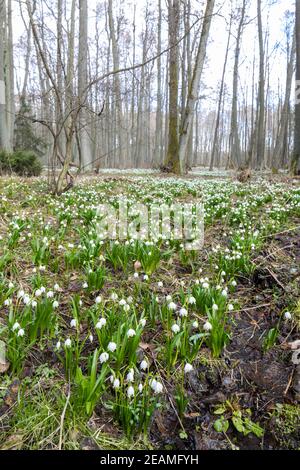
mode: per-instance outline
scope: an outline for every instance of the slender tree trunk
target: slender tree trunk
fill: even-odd
[[[168,146],[165,164],[169,171],[171,171],[177,174],[180,173],[179,148],[178,121],[178,100],[179,92],[178,88],[179,62],[179,48],[177,43],[179,35],[180,15],[180,0],[169,0],[169,11],[168,15],[169,29],[169,45],[171,48],[169,52],[169,105],[168,128]]]
[[[294,142],[294,151],[292,160],[291,169],[292,174],[296,175],[300,174],[300,0],[296,0],[296,86],[297,88],[295,110],[295,119]]]
[[[187,102],[180,135],[179,158],[180,168],[180,173],[184,173],[186,169],[187,154],[188,144],[192,130],[193,118],[195,111],[195,106],[198,99],[199,86],[206,55],[206,51],[214,6],[214,0],[207,0],[205,15],[203,22],[201,35],[194,69],[187,99]]]

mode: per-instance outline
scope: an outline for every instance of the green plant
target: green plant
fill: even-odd
[[[98,349],[96,349],[91,358],[87,373],[84,375],[80,367],[77,368],[75,377],[76,391],[74,395],[74,407],[84,411],[89,418],[92,414],[95,407],[105,389],[105,380],[109,371],[107,364],[103,364],[101,368],[100,374],[97,375],[99,355]]]
[[[229,423],[231,422],[235,429],[244,436],[246,436],[251,433],[258,437],[258,438],[262,438],[264,434],[264,430],[259,424],[255,423],[251,420],[251,411],[252,410],[248,409],[241,411],[237,405],[233,405],[228,399],[225,403],[219,406],[215,409],[214,414],[220,416],[214,423],[214,428],[217,432],[221,432],[226,433],[229,427]]]

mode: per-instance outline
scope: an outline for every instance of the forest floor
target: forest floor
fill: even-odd
[[[283,175],[263,177],[259,174],[248,183],[239,183],[230,175],[210,176],[194,174],[184,179],[155,174],[147,175],[107,173],[103,175],[83,177],[71,191],[56,199],[48,194],[45,179],[0,178],[0,348],[0,449],[178,449],[182,450],[233,449],[300,449],[300,367],[297,363],[300,335],[300,182]],[[115,209],[124,197],[133,207],[137,204],[203,203],[205,210],[204,248],[190,252],[180,240],[100,242],[97,236],[97,207],[105,202]]]

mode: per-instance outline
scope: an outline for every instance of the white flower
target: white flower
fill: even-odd
[[[233,304],[229,304],[228,306],[228,310],[231,311],[235,310],[234,309],[234,308]]]
[[[191,372],[193,370],[193,366],[191,364],[187,363],[184,368],[184,372],[187,374]]]
[[[18,334],[19,337],[23,337],[25,333],[24,329],[20,328],[22,329],[19,329]]]
[[[149,366],[147,361],[145,360],[143,360],[140,364],[140,369],[144,371],[148,369]]]
[[[163,282],[159,281],[158,283],[158,287],[161,288],[163,288]]]
[[[135,392],[133,386],[129,386],[127,390],[127,394],[128,398],[130,398],[134,396]]]
[[[88,287],[88,283],[86,282],[84,282],[82,286],[84,288],[82,289],[87,289]]]
[[[208,332],[212,330],[212,328],[213,328],[211,323],[207,321],[203,326],[204,331]]]
[[[54,295],[53,291],[49,291],[47,294],[47,298],[53,298],[54,296]]]
[[[133,329],[129,329],[127,332],[127,337],[130,338],[135,336],[136,334],[135,330]]]
[[[70,327],[72,328],[76,328],[77,326],[77,320],[76,319],[72,319],[70,323]]]
[[[56,344],[56,349],[60,350],[61,346],[61,342],[59,340]]]
[[[46,288],[43,286],[41,286],[40,289],[41,293],[45,293],[46,292]]]
[[[12,331],[15,331],[20,329],[20,324],[17,322],[15,322],[12,328]]]
[[[68,348],[72,346],[71,345],[72,343],[70,338],[69,338],[67,339],[66,340],[64,344],[66,348],[67,346]]]
[[[118,379],[114,379],[113,383],[113,387],[114,389],[118,389],[120,386],[120,380]]]
[[[37,307],[37,303],[34,299],[31,303],[31,305],[34,309],[35,308]]]
[[[237,286],[237,283],[234,279],[231,283],[232,286],[235,287]]]
[[[18,298],[22,298],[25,294],[26,293],[22,290],[20,290],[17,295]]]
[[[120,307],[121,306],[125,306],[127,303],[125,299],[121,299],[119,302]]]
[[[175,311],[177,307],[177,306],[174,302],[170,302],[168,305],[168,308],[173,311]]]
[[[153,380],[150,380],[149,384],[153,391],[154,390],[155,390],[157,382],[155,379],[151,379]]]
[[[52,305],[53,307],[53,309],[57,309],[59,306],[59,302],[58,301],[54,301]]]
[[[54,286],[54,290],[57,291],[61,290],[60,289],[59,283],[58,285],[57,282]]]
[[[111,300],[116,301],[118,299],[118,295],[116,293],[112,293],[111,296]]]
[[[155,387],[153,389],[155,394],[160,394],[163,390],[163,386],[160,382],[156,382],[155,385]]]
[[[139,273],[135,272],[133,276],[135,279],[139,278]]]
[[[128,373],[126,379],[129,382],[134,382],[134,371],[132,368]]]
[[[166,301],[168,302],[172,301],[172,296],[171,295],[167,295],[166,297]]]
[[[205,282],[202,284],[202,286],[204,289],[208,289],[209,287],[209,283]]]
[[[106,325],[107,322],[105,318],[101,318],[97,323],[95,327],[95,328],[101,330],[99,329],[103,329],[101,328]]]
[[[109,359],[109,354],[105,352],[103,352],[100,356],[100,362],[101,364],[106,363]]]
[[[10,306],[12,304],[12,300],[10,299],[6,299],[4,303],[5,306]]]
[[[11,282],[10,281],[8,285],[9,289],[10,289],[14,288],[14,284]]]
[[[177,324],[173,324],[171,328],[172,332],[175,334],[179,333],[180,329],[179,325]]]
[[[130,305],[126,304],[123,306],[124,311],[127,312],[130,310]]]
[[[218,311],[219,307],[217,306],[219,305],[213,304],[212,309],[214,311]]]
[[[110,342],[108,345],[108,350],[111,352],[115,352],[117,348],[117,344],[113,342]]]
[[[194,321],[192,325],[194,329],[198,329],[199,328],[199,324],[198,321]]]
[[[224,289],[221,294],[223,297],[227,297],[228,295],[227,291]]]
[[[89,337],[90,344],[91,342],[92,344],[94,339],[92,333]]]
[[[140,323],[143,328],[145,327],[146,323],[146,318],[145,320],[144,318],[140,320]]]
[[[196,303],[196,299],[192,296],[190,296],[188,300],[188,301],[190,305],[194,305]]]
[[[284,316],[285,320],[290,321],[292,319],[292,315],[291,313],[287,311],[287,312],[284,313]]]
[[[141,384],[139,384],[138,389],[140,393],[143,391],[143,385]]]
[[[97,304],[100,304],[102,301],[102,297],[101,296],[97,296],[95,300],[96,305]]]
[[[29,305],[30,303],[30,297],[27,295],[26,294],[23,298],[23,302],[25,305]]]
[[[188,316],[188,312],[185,308],[181,308],[179,313],[180,317],[186,317]]]

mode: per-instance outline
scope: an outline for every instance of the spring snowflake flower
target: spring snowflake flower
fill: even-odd
[[[77,326],[77,320],[76,319],[72,319],[70,323],[70,327],[72,328],[76,328]]]
[[[233,304],[229,304],[228,307],[228,311],[230,312],[234,310],[234,308]]]
[[[188,300],[188,302],[191,306],[192,305],[196,304],[196,299],[192,296],[190,296]]]
[[[204,331],[208,332],[212,330],[212,328],[213,328],[211,323],[207,321],[203,326]]]
[[[107,352],[103,352],[100,356],[100,362],[101,364],[106,363],[109,359],[109,354]]]
[[[97,296],[95,300],[96,305],[97,304],[100,304],[102,301],[102,297],[101,296]]]
[[[15,331],[20,329],[20,324],[17,322],[15,322],[12,328],[12,331]]]
[[[145,360],[143,360],[140,364],[140,369],[144,371],[148,369],[149,366],[147,361]]]
[[[199,328],[199,324],[198,321],[194,321],[192,325],[194,329],[198,329]]]
[[[57,309],[59,306],[59,302],[58,301],[54,301],[52,305],[53,307],[53,309]]]
[[[214,304],[213,303],[212,310],[216,312],[216,311],[220,310],[219,309],[218,305]]]
[[[163,389],[163,385],[159,382],[155,381],[155,386],[153,388],[155,394],[159,394],[162,393]]]
[[[10,289],[14,288],[14,284],[11,282],[10,281],[8,285],[9,289]]]
[[[174,302],[170,302],[168,305],[169,310],[175,311],[177,307],[177,306]]]
[[[159,288],[163,288],[163,282],[159,281],[157,285],[158,285]]]
[[[18,333],[18,337],[23,337],[25,333],[24,329],[20,328],[22,329],[19,329]]]
[[[56,283],[54,286],[54,291],[56,291],[56,292],[60,290],[60,288],[59,284]]]
[[[60,350],[61,346],[61,342],[59,340],[56,344],[56,349],[59,350]]]
[[[227,290],[224,289],[221,294],[223,297],[227,297],[228,295],[228,294]]]
[[[181,308],[179,313],[180,317],[186,317],[188,316],[188,312],[185,308]]]
[[[95,328],[99,330],[103,328],[102,327],[106,325],[107,322],[105,318],[101,318],[97,323],[95,327]]]
[[[34,299],[32,302],[31,300],[31,304],[32,308],[36,308],[37,307],[37,303]]]
[[[127,312],[130,310],[130,305],[126,304],[123,306],[124,311]]]
[[[140,320],[140,324],[142,327],[143,329],[146,325],[146,319],[144,318]]]
[[[287,311],[287,312],[284,313],[284,316],[285,320],[290,321],[292,319],[292,315],[291,313]]]
[[[126,380],[129,382],[134,382],[134,371],[132,368],[128,373],[126,377]]]
[[[143,385],[141,384],[139,384],[138,389],[141,394],[143,390]]]
[[[167,295],[166,297],[166,301],[168,302],[172,301],[172,296],[171,295]]]
[[[202,286],[204,289],[208,289],[209,287],[209,283],[205,282],[202,284]]]
[[[53,291],[49,291],[47,294],[47,298],[49,298],[49,299],[54,297],[54,295]]]
[[[128,398],[130,398],[134,396],[135,392],[133,386],[129,386],[127,390],[127,394]]]
[[[135,272],[133,276],[135,279],[139,278],[139,273]]]
[[[143,278],[144,282],[145,281],[149,280],[149,276],[148,275],[144,275]]]
[[[92,334],[89,336],[89,339],[90,343],[93,343],[94,338]]]
[[[4,302],[4,306],[8,306],[12,305],[12,300],[10,299],[6,299]]]
[[[67,348],[71,347],[71,345],[72,343],[70,338],[66,339],[64,344],[66,348],[67,346]]]
[[[115,389],[119,389],[120,387],[120,380],[118,379],[114,379],[113,382],[113,388]]]
[[[171,328],[172,332],[175,334],[179,333],[180,329],[179,325],[177,324],[173,324]]]
[[[29,305],[31,301],[30,302],[30,297],[27,295],[26,294],[23,298],[23,302],[25,305]]]
[[[118,300],[118,295],[116,293],[112,293],[111,296],[111,300],[114,301]]]
[[[111,352],[115,352],[117,348],[117,344],[115,342],[111,342],[108,344],[108,348],[107,349]]]
[[[119,302],[120,307],[121,306],[125,306],[127,303],[125,299],[121,299]]]
[[[136,334],[135,330],[133,329],[129,329],[127,332],[127,337],[130,338],[135,336]]]
[[[192,370],[193,372],[193,366],[191,364],[187,363],[184,368],[184,372],[187,374],[191,372]]]
[[[88,283],[86,282],[84,282],[82,286],[84,288],[82,289],[87,289],[88,287]]]
[[[235,287],[237,286],[237,283],[234,279],[231,283],[232,286]]]

